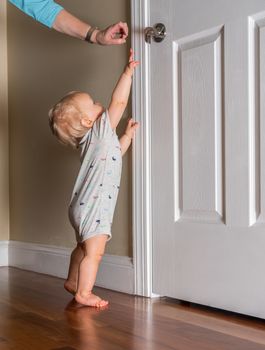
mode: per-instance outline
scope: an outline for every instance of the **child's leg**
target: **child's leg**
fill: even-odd
[[[72,251],[71,256],[69,267],[67,280],[65,282],[64,286],[66,290],[72,294],[75,294],[77,289],[77,285],[78,273],[80,263],[84,256],[84,252],[80,243],[78,243],[75,249]]]
[[[95,282],[99,264],[104,253],[106,241],[107,241],[108,235],[104,234],[100,234],[90,238],[83,242],[82,247],[84,251],[84,257],[81,262],[79,267],[78,284],[77,291],[75,297],[75,299],[78,303],[89,306],[96,306],[98,307],[107,305],[108,301],[103,300],[97,296],[91,293]]]

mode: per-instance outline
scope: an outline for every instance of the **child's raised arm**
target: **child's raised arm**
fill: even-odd
[[[121,76],[113,92],[110,104],[108,109],[110,121],[112,129],[116,128],[122,116],[127,105],[131,87],[132,77],[134,69],[139,63],[138,61],[134,61],[133,56],[133,51],[131,48],[130,51],[129,62]]]

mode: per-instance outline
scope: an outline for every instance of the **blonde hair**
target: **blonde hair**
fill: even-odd
[[[84,134],[88,129],[83,126],[80,122],[81,119],[84,114],[80,109],[74,100],[74,96],[75,96],[81,92],[74,91],[69,93],[65,96],[49,110],[49,124],[53,134],[57,137],[60,142],[66,145],[70,145],[74,148],[78,148],[79,144],[79,140]]]

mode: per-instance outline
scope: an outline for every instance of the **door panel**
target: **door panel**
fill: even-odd
[[[175,203],[176,221],[180,220],[210,222],[218,222],[223,220],[222,153],[222,54],[222,29],[218,28],[183,39],[173,43],[173,107],[174,131],[173,140],[178,144],[174,146],[175,153],[174,158],[175,164],[174,185],[176,192]]]
[[[163,2],[156,0],[151,2],[151,25],[161,21],[167,28],[167,38],[161,43],[151,43],[152,165],[153,255],[153,292],[159,294],[265,318],[265,281],[264,276],[265,258],[264,189],[264,144],[265,40],[265,1],[236,0],[232,2],[227,0],[190,0],[182,1],[170,0]]]

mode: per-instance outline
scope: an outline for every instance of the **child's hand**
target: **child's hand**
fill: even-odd
[[[139,61],[135,61],[133,57],[133,51],[131,47],[130,51],[129,60],[128,64],[125,69],[125,74],[127,74],[131,76],[133,75],[134,69],[134,68],[138,66],[140,62]]]
[[[135,130],[139,127],[139,123],[134,121],[131,117],[128,121],[127,128],[126,126],[125,134],[132,139],[134,136]]]

